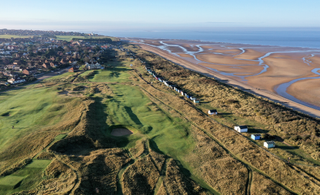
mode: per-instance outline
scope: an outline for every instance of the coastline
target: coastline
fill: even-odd
[[[145,41],[151,40],[150,39],[146,39],[141,43],[137,43],[144,49],[152,52],[161,56],[186,68],[198,72],[207,76],[212,77],[232,86],[237,87],[243,90],[268,99],[281,104],[285,106],[314,117],[320,117],[320,110],[312,108],[289,99],[280,95],[276,93],[276,88],[281,84],[295,79],[296,73],[291,73],[280,79],[275,79],[279,82],[274,83],[270,86],[266,87],[259,87],[259,83],[263,85],[267,81],[263,79],[268,79],[273,76],[269,71],[270,69],[261,74],[256,75],[249,79],[249,81],[244,81],[239,79],[239,75],[224,75],[207,67],[200,63],[192,56],[187,56],[183,57],[180,55],[175,55],[178,53],[169,52],[165,50],[159,48],[159,46],[155,46],[147,45]],[[270,54],[265,58],[269,58],[277,63],[280,68],[282,66],[281,59],[285,57],[287,58],[291,55],[276,55]],[[316,68],[311,66],[306,68],[305,73],[301,76],[308,77],[316,77],[307,71]],[[191,40],[186,42],[179,40],[171,41],[173,40],[165,40],[161,39],[161,41],[168,42],[182,42],[179,44],[190,44]],[[301,62],[294,58],[291,60],[295,62],[295,68],[299,73],[301,72],[297,67],[301,66]],[[236,55],[233,55],[241,58],[241,55],[246,56],[246,52],[241,52]],[[262,50],[270,48],[269,47],[253,46]],[[308,52],[308,49],[302,49],[301,53]],[[232,47],[235,47],[235,45],[239,48],[241,44],[233,44]],[[288,90],[294,97],[294,90]],[[283,47],[277,47],[277,50],[283,50]],[[202,43],[206,45],[210,45],[213,43]],[[226,65],[222,66],[227,69],[229,68]],[[239,66],[239,64],[232,64],[230,65]],[[258,61],[255,57],[252,61]],[[228,69],[230,70],[236,68],[233,67]],[[296,82],[301,85],[301,81]],[[289,50],[293,48],[285,48]],[[309,81],[309,78],[304,80]],[[158,40],[152,40],[153,41],[160,41]],[[215,50],[212,47],[211,50]],[[204,52],[198,52],[202,54]],[[290,89],[293,87],[287,87]],[[228,55],[226,54],[220,54],[223,55]]]

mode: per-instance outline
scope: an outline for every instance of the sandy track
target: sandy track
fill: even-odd
[[[255,94],[269,99],[273,101],[281,104],[285,106],[304,113],[314,117],[320,118],[320,110],[318,110],[308,107],[287,99],[273,92],[266,90],[261,90],[242,82],[240,82],[232,78],[224,76],[215,72],[210,70],[203,66],[186,60],[162,50],[157,48],[142,44],[139,44],[142,48],[146,50],[154,53],[159,55],[188,69],[190,69],[205,75],[209,77],[215,78],[220,81],[225,83],[239,88],[247,92]]]

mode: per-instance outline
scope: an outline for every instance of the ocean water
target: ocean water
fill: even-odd
[[[119,37],[143,38],[158,39],[174,39],[193,40],[197,40],[214,42],[233,43],[237,43],[259,45],[270,45],[274,46],[295,47],[320,48],[320,28],[315,28],[313,29],[275,29],[235,30],[200,31],[178,31],[174,32],[154,31],[132,32],[101,32],[100,34]]]

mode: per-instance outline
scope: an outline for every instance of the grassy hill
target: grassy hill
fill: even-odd
[[[40,83],[29,85],[22,89],[7,91],[0,96],[0,194],[18,193],[23,194],[140,194],[301,194],[320,194],[320,172],[319,161],[314,157],[312,144],[307,148],[290,138],[281,140],[282,132],[277,127],[293,126],[294,119],[304,120],[304,124],[319,123],[315,120],[298,114],[267,101],[243,92],[178,66],[158,56],[142,50],[135,46],[129,45],[124,48],[131,50],[132,55],[117,50],[118,61],[109,66],[104,70],[93,70],[64,74],[44,80]],[[201,99],[200,104],[195,104],[158,81],[145,70],[146,66],[193,96]],[[250,133],[240,134],[232,129],[234,124],[248,124]],[[278,148],[268,149],[262,148],[263,140],[275,139]],[[261,133],[264,137],[262,141],[252,141],[249,137],[251,133]],[[208,109],[218,109],[220,114],[213,117],[206,114]],[[269,109],[274,109],[283,114],[273,114]],[[286,162],[289,155],[291,158],[290,163]],[[291,135],[295,131],[287,130]]]

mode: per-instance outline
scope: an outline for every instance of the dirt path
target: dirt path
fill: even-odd
[[[266,98],[282,105],[286,107],[291,108],[295,110],[314,117],[320,118],[320,111],[300,104],[285,98],[275,93],[265,90],[258,89],[245,84],[228,77],[226,77],[206,68],[203,66],[189,62],[177,56],[168,53],[164,51],[150,46],[139,44],[142,49],[146,50],[161,56],[168,60],[173,62],[187,69],[193,70],[206,76],[214,78],[222,82],[232,86],[237,87],[242,90],[252,94],[260,96]]]

